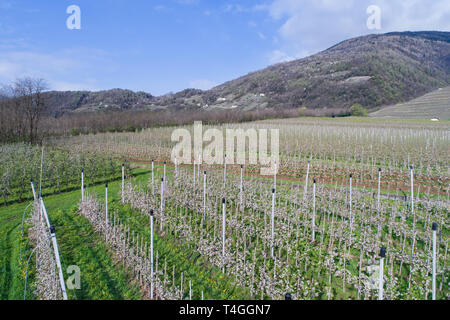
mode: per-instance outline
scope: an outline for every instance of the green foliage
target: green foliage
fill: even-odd
[[[44,160],[42,182],[42,193],[43,195],[72,190],[79,187],[81,183],[81,170],[84,169],[86,185],[93,183],[103,182],[119,178],[121,175],[121,167],[116,162],[106,155],[98,152],[87,152],[83,154],[76,153],[69,151],[48,147],[44,149]],[[7,204],[8,202],[21,201],[32,198],[32,194],[29,180],[33,180],[37,193],[39,188],[41,169],[41,161],[42,149],[38,146],[30,146],[29,144],[19,143],[18,144],[0,145],[0,195],[3,199],[3,204]]]
[[[367,110],[364,108],[359,104],[354,104],[350,109],[352,117],[353,116],[367,116],[368,114]]]

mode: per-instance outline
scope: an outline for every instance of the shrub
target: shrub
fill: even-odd
[[[351,115],[354,116],[367,116],[368,114],[367,110],[364,108],[359,104],[354,104],[350,109]]]

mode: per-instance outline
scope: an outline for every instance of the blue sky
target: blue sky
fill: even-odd
[[[348,38],[366,34],[410,30],[433,30],[450,31],[450,0],[268,0],[264,1],[160,0],[0,0],[0,85],[19,77],[30,76],[46,78],[53,90],[98,90],[116,88],[140,90],[159,95],[192,87],[206,89],[275,63],[303,57],[325,49]],[[78,5],[81,10],[81,30],[69,30],[66,26],[67,15],[66,10],[69,5]],[[369,15],[366,11],[370,5],[377,5],[381,11],[381,30],[369,30],[366,24]]]

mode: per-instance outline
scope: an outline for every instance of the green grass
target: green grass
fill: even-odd
[[[69,298],[88,299],[126,299],[141,298],[136,286],[131,285],[130,280],[125,271],[120,265],[116,265],[112,259],[108,248],[102,239],[95,234],[87,219],[75,215],[78,202],[80,198],[80,190],[49,196],[44,199],[51,223],[56,226],[56,233],[59,245],[64,274],[68,265],[78,265],[81,270],[81,290],[68,291]],[[22,259],[20,262],[20,246],[22,215],[28,203],[17,203],[0,209],[0,299],[23,299],[25,276],[26,262],[32,250],[26,232],[29,226],[25,224],[24,231]],[[35,298],[32,293],[32,285],[34,278],[34,257],[31,258],[29,269],[29,279],[27,293],[27,299]],[[109,184],[109,188],[112,197],[116,196],[120,187],[120,180]],[[103,184],[88,188],[90,191],[94,191],[101,195],[105,188]],[[139,169],[134,171],[138,180],[143,178],[148,171]]]
[[[156,266],[156,256],[158,251],[159,259],[159,270],[164,270],[165,261],[167,264],[168,279],[172,285],[173,275],[172,269],[175,264],[175,284],[179,289],[181,280],[181,272],[183,272],[183,278],[184,298],[187,298],[189,293],[189,280],[192,280],[193,299],[201,299],[201,292],[203,291],[205,299],[249,299],[251,295],[247,291],[234,285],[230,279],[223,275],[220,269],[209,264],[205,258],[191,248],[189,244],[182,243],[170,233],[165,234],[162,238],[155,228],[154,239],[154,259]],[[114,199],[109,206],[112,212],[117,212],[120,219],[125,220],[132,230],[142,238],[142,236],[148,244],[150,240],[150,233],[149,218],[131,209],[129,205],[122,205],[120,199]],[[165,207],[169,210],[173,209]]]
[[[81,273],[81,289],[67,290],[69,299],[103,300],[108,299],[143,299],[138,286],[131,274],[120,262],[114,260],[114,254],[100,235],[96,233],[86,218],[77,214],[80,190],[49,196],[44,199],[51,224],[55,226],[65,280],[70,276],[66,269],[71,265],[79,266]],[[198,300],[203,290],[205,298],[220,298],[224,299],[249,298],[248,292],[233,285],[232,280],[224,277],[219,269],[209,265],[205,259],[182,244],[169,237],[162,238],[155,234],[155,249],[160,255],[160,269],[164,268],[164,257],[168,262],[169,279],[172,279],[172,265],[176,265],[175,282],[179,287],[181,271],[184,273],[185,298],[188,294],[189,280],[192,280],[194,296]],[[0,300],[23,299],[25,278],[26,262],[33,248],[28,239],[27,230],[29,226],[25,222],[22,255],[22,260],[19,260],[22,214],[29,203],[17,203],[0,209],[0,283]],[[136,233],[149,237],[148,220],[127,207],[121,205],[119,195],[121,180],[108,183],[108,195],[111,212],[116,211],[121,218],[128,218],[127,222]],[[28,270],[27,299],[37,299],[33,294],[34,270],[35,260],[33,255]],[[149,171],[144,169],[134,169],[135,183],[146,185],[149,177]],[[88,188],[89,192],[95,192],[101,202],[105,197],[105,188],[103,184]],[[29,217],[29,209],[26,216]]]

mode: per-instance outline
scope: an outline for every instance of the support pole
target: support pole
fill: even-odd
[[[82,169],[81,174],[81,198],[83,202],[84,200],[84,169]]]
[[[32,179],[31,182],[30,180],[33,196],[35,201],[37,200],[37,196],[36,194],[34,184]]]
[[[303,199],[305,199],[307,194],[308,181],[309,175],[310,164],[310,160],[308,160],[307,169],[306,178],[305,180],[304,195]]]
[[[277,172],[277,164],[275,160],[275,169],[273,175],[273,180],[274,178],[273,183],[274,183],[273,188],[276,188],[276,182],[277,178],[276,180]]]
[[[178,169],[177,158],[175,157],[174,161],[175,159],[175,178],[179,177],[178,176]]]
[[[316,180],[314,177],[313,182],[313,210],[312,227],[312,241],[315,241],[315,226],[316,208]]]
[[[383,280],[384,272],[384,261],[386,250],[386,249],[382,247],[380,250],[380,256],[379,275],[379,283],[378,296],[378,300],[383,300],[383,294],[384,278]]]
[[[274,187],[272,190],[272,203],[271,222],[271,254],[272,260],[274,257],[274,216],[275,204],[276,190]]]
[[[205,218],[206,212],[206,181],[207,177],[206,175],[206,171],[204,171],[203,184],[203,218]]]
[[[151,290],[150,295],[151,293],[151,299],[153,299],[154,285],[154,275],[153,256],[153,225],[154,213],[152,208],[150,211],[150,234],[151,232],[150,247],[151,265]]]
[[[152,181],[152,191],[153,197],[155,193],[154,180],[154,160],[152,160],[152,175],[151,173]]]
[[[436,300],[436,256],[437,252],[436,247],[436,239],[437,227],[437,223],[434,222],[432,225],[433,241],[433,252],[432,271],[432,300]]]
[[[350,174],[349,179],[349,210],[350,228],[350,234],[352,234],[353,228],[353,222],[352,205],[352,174]],[[351,238],[350,241],[351,243]]]
[[[161,178],[161,188],[160,211],[160,231],[162,231],[162,220],[164,208],[164,180],[165,179]]]
[[[379,168],[378,171],[378,184],[377,201],[377,206],[379,212],[380,210],[380,194],[381,178],[381,168]]]
[[[222,272],[225,272],[225,238],[226,220],[226,202],[224,197],[222,200],[223,211],[222,228],[222,247],[223,265]]]
[[[241,165],[240,168],[240,204],[242,208],[243,202],[243,165]]]
[[[46,223],[51,235],[52,243],[54,251],[55,259],[58,271],[60,283],[64,301],[68,299],[67,296],[64,278],[62,270],[60,258],[59,253],[59,249],[55,233],[55,227],[50,225],[50,223],[46,209],[42,198],[40,198],[41,206],[41,211],[45,218]]]
[[[164,182],[166,182],[166,161],[164,161],[164,163],[163,176]]]
[[[53,245],[56,262],[59,275],[61,290],[62,290],[63,300],[68,300],[65,284],[60,258],[58,245],[55,233],[55,227],[51,226],[50,230],[51,232],[51,237]]]
[[[124,204],[124,187],[125,171],[124,164],[122,164],[122,189],[121,193],[122,199],[122,204]]]
[[[413,214],[414,210],[414,201],[413,184],[413,167],[411,164],[410,168],[410,172],[411,188],[411,192],[410,190],[411,196],[410,194],[411,202],[411,214]]]
[[[227,181],[226,176],[226,171],[227,173],[226,168],[226,159],[227,157],[225,153],[224,158],[224,189],[226,185],[226,179]]]
[[[105,191],[105,211],[106,215],[105,216],[107,225],[108,223],[108,185],[106,182]]]
[[[200,182],[200,175],[201,165],[202,161],[200,153],[198,155],[198,161],[197,161],[198,163],[197,176],[198,174],[197,178]]]
[[[193,187],[195,190],[196,180],[196,162],[194,158],[193,167]]]

